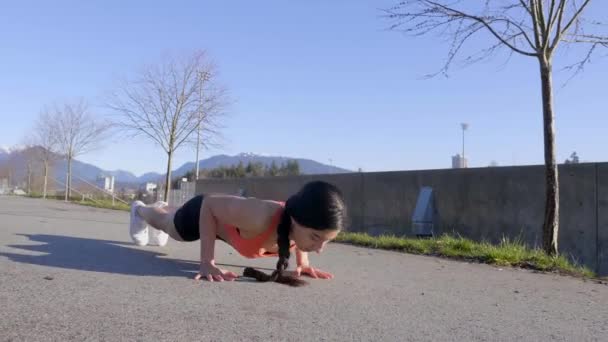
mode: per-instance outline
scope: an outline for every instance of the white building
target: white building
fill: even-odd
[[[156,183],[148,182],[145,185],[145,191],[149,193],[152,192],[157,189],[158,185]]]
[[[114,176],[107,176],[101,175],[97,178],[96,185],[99,187],[109,192],[113,193],[115,189],[114,186],[115,180]]]
[[[8,178],[0,178],[0,194],[8,193],[9,189],[8,182]]]
[[[452,168],[466,168],[468,167],[467,163],[467,159],[460,156],[460,154],[456,154],[458,155],[452,156]]]

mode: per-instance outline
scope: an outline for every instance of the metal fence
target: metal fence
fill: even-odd
[[[173,207],[181,206],[195,195],[195,182],[181,182],[178,189],[170,189],[168,201],[169,205]],[[158,198],[162,198],[162,190],[157,193]]]
[[[73,179],[81,182],[79,188],[71,187],[71,197],[80,197],[82,202],[89,200],[100,205],[102,203],[98,200],[104,199],[112,200],[112,206],[115,206],[118,202],[128,205],[130,204],[126,201],[117,197],[115,193],[101,188],[77,176],[73,176]],[[49,187],[48,195],[65,196],[65,183],[55,178],[50,178],[48,179],[60,187],[54,188]]]

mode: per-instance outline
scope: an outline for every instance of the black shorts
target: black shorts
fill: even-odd
[[[174,223],[176,230],[184,241],[194,241],[200,239],[199,227],[200,215],[202,205],[204,196],[202,195],[197,195],[189,200],[175,212]]]
[[[181,207],[176,211],[173,219],[176,230],[182,239],[184,241],[191,242],[200,239],[200,233],[199,229],[200,215],[204,197],[202,194],[194,197],[189,200]],[[224,240],[216,234],[216,239]]]

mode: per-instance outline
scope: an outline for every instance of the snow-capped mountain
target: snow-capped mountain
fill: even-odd
[[[274,161],[278,166],[290,160],[298,161],[301,174],[345,173],[351,171],[317,162],[309,159],[262,155],[249,152],[232,156],[226,155],[218,155],[199,161],[199,169],[210,169],[219,167],[237,165],[240,161],[244,164],[250,163],[261,163],[266,166],[270,166]],[[148,182],[155,182],[164,180],[164,174],[154,172],[146,173],[138,177],[129,171],[119,170],[110,171],[102,169],[94,165],[74,160],[72,166],[73,175],[89,181],[95,180],[99,175],[113,175],[117,183],[130,184],[140,184]],[[8,165],[13,169],[13,176],[17,179],[26,175],[28,152],[37,147],[28,149],[0,148],[0,167]],[[64,179],[67,167],[67,161],[57,156],[52,176],[58,179]],[[176,178],[184,175],[195,168],[194,162],[189,162],[172,171],[172,178]]]

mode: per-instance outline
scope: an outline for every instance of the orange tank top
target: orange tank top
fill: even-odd
[[[234,248],[243,256],[247,258],[276,257],[279,253],[268,252],[262,246],[277,229],[283,212],[285,202],[279,202],[282,206],[274,213],[270,226],[262,233],[252,238],[248,239],[243,238],[239,233],[238,228],[231,225],[223,225],[232,246]],[[296,246],[292,244],[290,250]]]

